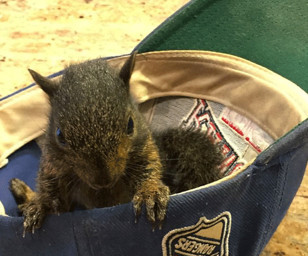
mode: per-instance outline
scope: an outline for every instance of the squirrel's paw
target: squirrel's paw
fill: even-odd
[[[169,196],[170,192],[168,187],[162,183],[155,184],[155,185],[147,183],[142,185],[133,198],[133,203],[136,217],[136,221],[141,212],[142,205],[145,204],[147,215],[148,220],[153,224],[153,228],[158,224],[160,228],[164,219],[166,214],[167,206],[169,200]]]
[[[19,208],[24,204],[30,201],[33,197],[35,193],[32,191],[30,187],[23,182],[23,181],[16,178],[13,178],[10,182],[10,190],[12,193],[16,202],[17,203]]]
[[[30,232],[34,233],[35,229],[36,229],[40,228],[45,217],[45,212],[42,205],[38,202],[33,200],[25,204],[24,208],[23,206],[24,223],[23,221],[24,232],[24,236],[25,236],[25,232]]]

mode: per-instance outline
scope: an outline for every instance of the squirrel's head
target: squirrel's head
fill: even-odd
[[[62,78],[57,81],[44,77],[33,70],[29,70],[34,80],[49,96],[51,107],[50,120],[46,135],[46,150],[53,155],[54,160],[63,163],[63,168],[71,168],[85,183],[94,188],[112,187],[124,173],[128,157],[136,139],[144,129],[140,117],[140,113],[136,110],[129,93],[129,81],[134,65],[136,53],[133,53],[118,72],[109,66],[105,60],[99,59],[69,66],[64,70]]]

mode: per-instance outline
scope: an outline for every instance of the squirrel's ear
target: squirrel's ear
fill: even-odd
[[[135,62],[135,58],[137,54],[137,51],[134,51],[130,56],[128,60],[125,62],[120,71],[119,75],[122,80],[123,80],[126,85],[128,85],[132,72],[134,68]]]
[[[40,86],[42,90],[50,96],[52,96],[54,93],[59,87],[59,83],[41,75],[35,71],[30,69],[27,70],[30,72],[30,73],[35,82]]]

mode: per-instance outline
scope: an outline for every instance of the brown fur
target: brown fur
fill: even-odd
[[[140,213],[142,205],[146,205],[148,219],[153,223],[160,223],[164,218],[166,211],[169,193],[169,188],[160,181],[162,168],[159,157],[152,158],[152,153],[158,150],[153,143],[149,144],[147,138],[151,137],[149,129],[130,97],[128,83],[134,63],[135,54],[132,54],[119,73],[108,66],[104,60],[99,59],[69,66],[59,81],[53,81],[40,75],[34,71],[30,70],[31,74],[36,82],[49,96],[51,107],[49,122],[42,148],[42,153],[38,175],[36,193],[29,197],[25,195],[21,209],[24,217],[24,229],[31,232],[40,227],[46,215],[63,212],[72,211],[76,206],[88,209],[115,205],[133,200],[134,207],[137,217]],[[21,183],[12,180],[11,185],[12,192],[16,196],[20,185],[28,194],[28,189]]]
[[[34,79],[49,96],[51,107],[49,122],[42,148],[42,153],[38,175],[36,193],[32,192],[23,182],[16,179],[11,180],[11,190],[24,216],[24,229],[31,232],[40,227],[46,215],[70,211],[74,210],[77,206],[87,209],[110,206],[132,201],[137,218],[141,214],[142,205],[145,205],[147,217],[151,223],[161,225],[166,213],[170,190],[174,193],[179,192],[211,182],[219,178],[218,167],[221,161],[221,156],[218,148],[211,143],[205,135],[197,132],[175,129],[152,135],[148,126],[142,116],[137,110],[129,96],[128,83],[134,60],[134,53],[125,64],[119,73],[112,69],[102,60],[96,60],[70,66],[65,70],[61,80],[56,82],[44,77],[33,71],[30,71]]]
[[[16,202],[20,211],[23,211],[23,207],[25,203],[31,201],[34,196],[35,196],[35,192],[31,190],[31,188],[27,186],[24,182],[18,179],[15,178],[11,180],[10,185],[10,189],[14,196]]]

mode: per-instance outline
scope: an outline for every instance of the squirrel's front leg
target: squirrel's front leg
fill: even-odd
[[[36,229],[40,228],[44,219],[49,211],[49,207],[46,207],[46,204],[42,202],[42,199],[37,195],[36,195],[28,202],[24,204],[22,210],[23,210],[24,220],[23,224],[24,228],[24,231],[28,231],[34,233],[35,229]]]
[[[170,191],[168,187],[161,181],[162,171],[162,166],[159,155],[158,150],[151,137],[147,142],[143,149],[143,153],[147,160],[147,163],[145,167],[145,173],[137,176],[141,178],[136,183],[135,193],[133,198],[133,202],[136,218],[137,219],[141,212],[142,206],[144,204],[146,208],[147,216],[148,220],[154,225],[158,224],[160,228],[161,226],[166,214]]]
[[[24,231],[32,231],[33,234],[36,228],[37,229],[41,227],[43,221],[47,215],[53,213],[57,214],[62,211],[60,202],[60,198],[58,186],[58,179],[53,169],[50,165],[46,165],[42,162],[39,170],[37,182],[37,187],[38,191],[34,192],[22,181],[14,178],[11,182],[11,190],[17,202],[18,206],[24,217]]]
[[[58,214],[61,212],[59,208],[60,202],[59,204],[59,199],[52,198],[48,198],[44,196],[42,196],[38,193],[36,193],[34,197],[29,201],[22,205],[22,211],[24,218],[24,223],[23,221],[24,230],[27,231],[34,233],[35,229],[36,229],[40,228],[45,218],[48,214]]]
[[[170,193],[169,188],[160,181],[155,181],[151,180],[143,182],[139,187],[133,198],[133,202],[136,218],[137,219],[141,212],[142,206],[144,203],[146,207],[147,216],[148,220],[154,225],[158,224],[160,228],[165,217]]]
[[[32,191],[30,187],[26,185],[23,181],[15,178],[11,180],[10,185],[10,189],[14,197],[19,209],[24,217],[24,231],[32,231],[34,234],[34,230],[40,227],[45,217],[48,213],[55,213],[59,212],[59,200],[54,198],[50,200],[45,197],[45,193],[42,194]]]
[[[19,209],[24,217],[24,231],[30,231],[34,232],[34,229],[40,227],[45,214],[44,208],[40,202],[44,200],[39,200],[39,195],[36,193],[27,185],[21,180],[15,178],[10,181],[10,189],[14,197]]]

